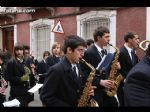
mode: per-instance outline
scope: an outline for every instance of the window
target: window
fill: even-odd
[[[102,26],[104,26],[108,28],[109,30],[110,28],[110,43],[115,46],[116,44],[116,10],[104,10],[100,11],[90,11],[88,12],[77,16],[77,35],[81,36],[82,37],[86,40],[87,39],[94,39],[93,36],[94,31],[97,27]],[[110,52],[112,51],[113,53],[114,49],[111,47],[107,47],[107,48]]]
[[[54,20],[44,19],[40,19],[36,21],[30,23],[30,40],[31,52],[32,54],[36,59],[41,60],[43,57],[43,52],[46,51],[50,51],[51,48],[54,41],[54,34],[55,33],[51,32],[52,27],[53,29],[54,24]]]
[[[83,33],[82,37],[85,37],[85,39],[93,39],[93,33],[96,28],[100,26],[104,26],[109,28],[109,26],[110,22],[108,18],[95,18],[91,19],[84,21],[81,23],[81,26],[83,29],[82,35]]]
[[[44,26],[38,27],[36,28],[37,38],[36,40],[37,44],[37,50],[36,55],[37,59],[42,59],[43,55],[43,52],[46,51],[50,51],[50,40],[51,42],[50,37],[50,26],[46,25],[48,26]]]

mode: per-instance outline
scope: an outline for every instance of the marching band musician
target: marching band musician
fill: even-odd
[[[29,73],[31,72],[28,67],[28,71],[25,70],[25,66],[24,53],[24,46],[22,44],[18,43],[14,46],[14,50],[13,52],[14,54],[12,58],[8,61],[7,66],[7,73],[10,86],[10,92],[9,101],[14,99],[18,99],[21,104],[20,103],[21,108],[22,106],[24,107],[28,106],[28,102],[29,94],[28,92],[29,88]]]
[[[121,82],[118,88],[118,89],[117,93],[120,105],[120,106],[124,106],[124,97],[123,93],[124,95],[123,90],[124,82],[126,79],[126,77],[128,73],[131,69],[131,68],[137,64],[139,60],[137,55],[136,54],[135,50],[137,50],[139,41],[139,39],[138,35],[133,33],[134,32],[127,32],[124,37],[124,39],[125,43],[123,47],[120,48],[119,61],[121,65],[121,69],[120,72],[123,76],[124,79]]]
[[[37,64],[37,73],[39,76],[38,84],[39,82],[39,84],[43,84],[46,76],[43,74],[46,74],[48,70],[49,67],[47,63],[46,64],[46,59],[47,59],[49,55],[50,57],[50,52],[48,51],[44,51],[43,55],[43,59]],[[39,94],[41,89],[41,87],[39,90]],[[39,75],[40,74],[42,75]]]
[[[81,38],[77,36],[72,35],[67,37],[66,37],[64,41],[64,48],[63,46],[64,53],[65,55],[61,61],[49,68],[48,77],[47,77],[41,90],[40,96],[41,102],[42,100],[43,105],[48,106],[59,106],[63,107],[70,106],[75,107],[78,105],[78,101],[80,97],[81,93],[82,85],[82,80],[81,78],[82,72],[79,65],[79,59],[83,57],[85,48],[86,45],[84,40]],[[90,87],[90,88],[87,92],[89,96],[94,95],[94,87]],[[76,70],[73,69],[75,68]]]
[[[47,63],[49,67],[53,66],[54,65],[60,61],[62,56],[61,57],[62,54],[61,47],[60,43],[56,42],[54,42],[53,46],[52,44],[52,49],[51,50],[52,54],[51,56],[50,54],[46,60]]]
[[[84,59],[93,66],[95,67],[93,68],[97,68],[100,62],[102,61],[103,57],[107,55],[107,53],[106,49],[103,49],[103,48],[105,45],[106,47],[110,40],[110,33],[108,28],[101,26],[96,29],[95,30],[93,35],[94,37],[94,45],[93,45],[86,50],[84,55]],[[100,106],[118,106],[118,104],[116,99],[113,95],[113,97],[109,97],[104,90],[106,88],[113,88],[114,84],[114,82],[106,79],[106,75],[109,75],[105,73],[103,74],[102,72],[100,76],[99,74],[100,74],[98,70],[96,74],[96,76],[93,82],[97,87],[97,89],[95,91],[95,97],[94,95],[95,100],[99,103]],[[86,67],[83,67],[84,73],[84,80],[86,80],[87,75],[88,77],[89,72]],[[120,65],[121,64],[117,63],[117,68],[120,69]],[[109,73],[108,70],[107,73]]]
[[[140,62],[135,65],[128,74],[126,78],[126,80],[124,84],[124,94],[125,106],[138,107],[140,106],[145,107],[149,107],[150,105],[150,71],[149,73],[150,67],[150,44],[149,44],[147,49],[146,51],[146,55],[142,58]]]
[[[25,65],[31,70],[31,74],[29,74],[29,79],[30,83],[29,81],[29,86],[31,89],[34,85],[35,87],[36,81],[35,77],[36,73],[36,68],[34,60],[30,54],[30,47],[28,45],[24,45],[24,55]],[[34,100],[34,93],[30,93],[30,95],[28,99],[29,101],[30,102]]]
[[[4,78],[4,70],[3,65],[4,53],[2,52],[0,52],[0,104],[1,104],[6,100],[6,96],[5,92],[8,85]]]

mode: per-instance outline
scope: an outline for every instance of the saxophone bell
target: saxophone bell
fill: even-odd
[[[140,45],[138,45],[140,49],[141,49],[145,52],[147,49],[147,47],[143,47],[143,44],[146,43],[150,43],[150,40],[143,40],[143,41],[138,44]]]

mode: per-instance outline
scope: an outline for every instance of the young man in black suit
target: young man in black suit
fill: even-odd
[[[97,68],[99,64],[102,60],[103,57],[107,55],[106,50],[102,47],[107,46],[108,42],[109,44],[110,38],[110,33],[108,28],[100,26],[101,27],[96,28],[93,35],[94,37],[94,45],[93,45],[86,50],[84,55],[84,59],[89,63],[95,68]],[[94,96],[96,101],[98,102],[100,106],[118,106],[118,104],[116,99],[113,95],[113,97],[109,97],[104,90],[104,89],[108,88],[107,89],[113,88],[114,84],[114,82],[110,80],[107,80],[108,74],[102,73],[101,75],[98,70],[96,73],[97,74],[95,78],[94,79],[93,83],[97,86],[97,89],[95,91],[95,96]],[[87,76],[88,76],[89,72],[87,69],[88,68],[83,67],[84,69],[84,77],[85,81]],[[118,69],[120,68],[119,64],[115,65],[119,68]],[[107,73],[109,73],[108,70]]]
[[[141,106],[148,107],[150,106],[150,71],[149,73],[150,67],[150,44],[149,44],[147,49],[146,54],[140,62],[133,67],[126,78],[126,80],[124,84],[124,94],[125,102],[125,106],[132,106],[137,107]]]
[[[138,36],[131,32],[127,32],[124,37],[124,39],[125,43],[123,47],[120,48],[119,60],[121,67],[120,73],[122,74],[123,78],[124,78],[120,84],[119,89],[118,87],[118,91],[117,93],[120,104],[120,106],[124,106],[124,101],[123,90],[123,86],[126,79],[127,75],[132,68],[134,66],[138,63],[138,59],[139,60],[137,55],[136,54],[135,48],[136,50],[138,47],[139,40]]]
[[[42,100],[43,105],[48,106],[59,106],[64,107],[71,106],[76,107],[78,104],[78,100],[79,100],[82,93],[82,72],[79,65],[79,60],[83,57],[85,48],[86,45],[84,40],[81,38],[77,36],[72,35],[67,37],[66,37],[64,42],[64,46],[63,48],[65,56],[64,57],[61,61],[49,68],[48,75],[41,90],[40,96],[41,102]],[[88,92],[89,96],[92,95],[94,95],[94,90],[92,86],[91,88]],[[76,71],[73,70],[74,66],[76,69]]]

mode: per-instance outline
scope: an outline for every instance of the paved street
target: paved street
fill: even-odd
[[[42,104],[39,98],[39,96],[38,91],[37,91],[34,96],[34,101],[33,101],[29,103],[29,107],[42,107]],[[9,93],[10,87],[8,87],[6,93],[6,98],[8,102]]]

